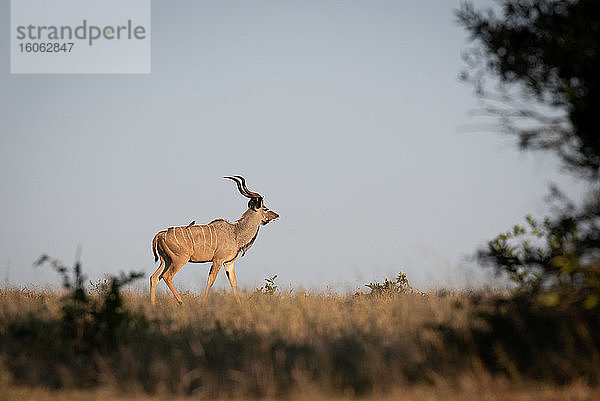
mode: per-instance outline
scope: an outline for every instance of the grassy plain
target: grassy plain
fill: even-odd
[[[169,294],[159,296],[157,308],[151,308],[146,294],[123,291],[123,305],[108,315],[102,307],[103,295],[97,294],[84,306],[65,300],[63,291],[0,289],[0,400],[25,399],[261,399],[322,400],[355,399],[406,400],[590,400],[599,399],[600,355],[597,315],[576,316],[558,311],[530,308],[528,302],[501,294],[450,292],[421,294],[409,292],[383,296],[294,293],[270,296],[256,292],[246,294],[240,306],[225,292],[215,292],[205,304],[197,294],[184,294],[185,305],[179,307]]]

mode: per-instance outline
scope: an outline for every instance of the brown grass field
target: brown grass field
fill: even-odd
[[[75,400],[267,399],[312,400],[374,399],[385,400],[600,400],[600,365],[597,317],[527,308],[506,294],[453,292],[403,293],[383,296],[292,293],[271,296],[255,291],[245,293],[241,307],[228,293],[215,291],[205,304],[197,294],[185,293],[182,307],[168,294],[159,295],[157,308],[150,308],[148,295],[123,290],[123,303],[109,313],[101,307],[108,297],[95,293],[85,306],[64,299],[65,291],[0,289],[0,400],[54,399]]]

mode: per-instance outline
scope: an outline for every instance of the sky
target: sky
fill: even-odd
[[[453,17],[459,1],[152,1],[151,74],[10,74],[10,8],[7,0],[0,2],[0,142],[0,281],[15,287],[59,286],[59,277],[48,268],[31,266],[42,253],[71,264],[80,245],[82,267],[91,282],[121,271],[142,271],[148,275],[138,286],[143,289],[155,268],[150,244],[155,233],[169,226],[206,223],[218,217],[234,221],[246,210],[247,201],[224,175],[245,175],[250,189],[264,195],[266,206],[280,214],[280,220],[262,228],[254,246],[236,262],[237,284],[250,290],[264,284],[264,278],[277,274],[280,288],[351,291],[404,272],[416,288],[465,287],[499,283],[471,258],[477,248],[530,213],[539,217],[548,210],[543,198],[550,182],[575,195],[582,185],[570,176],[561,174],[555,157],[518,151],[512,139],[493,132],[472,129],[480,121],[471,114],[478,106],[472,88],[457,78],[464,66],[461,56],[469,45],[468,36]],[[174,278],[176,288],[200,292],[205,286],[210,264],[187,264]],[[215,288],[230,288],[222,271]],[[487,7],[493,2],[481,0],[474,3]]]

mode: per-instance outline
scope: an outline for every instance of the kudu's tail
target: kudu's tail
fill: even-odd
[[[154,236],[152,243],[152,248],[154,256],[154,259],[155,263],[158,261],[159,257],[157,252],[157,248],[158,234]]]

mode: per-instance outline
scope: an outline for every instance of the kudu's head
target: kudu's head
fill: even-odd
[[[259,214],[261,220],[261,224],[265,225],[272,221],[279,219],[279,215],[273,211],[269,210],[263,203],[263,196],[257,193],[251,191],[246,187],[245,180],[242,176],[227,176],[223,178],[227,178],[236,182],[239,192],[244,196],[250,199],[248,203],[248,208],[254,212]]]

